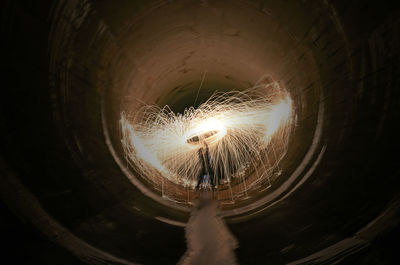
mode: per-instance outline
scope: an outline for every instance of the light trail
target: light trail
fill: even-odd
[[[261,182],[265,177],[270,178],[286,151],[292,121],[294,114],[292,100],[287,92],[275,82],[267,85],[260,85],[248,90],[240,92],[217,93],[196,109],[192,107],[187,109],[182,113],[175,113],[167,106],[160,108],[156,106],[145,106],[129,116],[125,112],[121,113],[122,145],[128,163],[142,176],[158,185],[166,179],[182,186],[194,189],[201,171],[201,163],[198,152],[204,142],[208,144],[211,161],[211,165],[214,170],[215,183],[220,184],[229,183],[234,179],[244,180],[249,173],[255,173],[258,177],[256,182]],[[249,188],[244,182],[245,191]]]

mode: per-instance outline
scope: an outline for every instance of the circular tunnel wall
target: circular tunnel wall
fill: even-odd
[[[221,212],[239,242],[238,259],[241,264],[262,264],[267,260],[274,264],[330,261],[355,256],[396,226],[398,221],[398,172],[394,150],[400,145],[394,129],[399,117],[398,68],[398,22],[396,8],[378,8],[374,3],[314,1],[285,2],[275,1],[183,1],[62,1],[35,6],[25,3],[4,3],[4,10],[8,10],[3,29],[10,41],[4,49],[10,51],[7,57],[11,63],[5,65],[7,94],[2,100],[2,135],[5,144],[2,153],[2,195],[8,205],[45,234],[89,263],[105,260],[123,263],[136,262],[147,264],[176,263],[185,250],[183,230],[192,207],[188,202],[197,196],[195,191],[188,193],[180,186],[169,184],[165,197],[126,164],[121,143],[120,112],[135,112],[145,104],[168,105],[178,112],[204,101],[215,91],[246,90],[264,79],[278,82],[293,98],[295,116],[287,150],[271,183],[265,183],[247,191],[249,195],[225,205],[221,199]],[[190,198],[184,203],[168,199],[186,197]],[[354,13],[363,10],[355,19]]]
[[[116,149],[116,153],[123,153],[120,146],[121,136],[118,122],[122,111],[132,113],[144,105],[157,104],[161,107],[165,105],[181,110],[196,103],[196,96],[199,103],[205,100],[215,91],[243,90],[251,87],[267,76],[282,83],[295,98],[298,122],[303,127],[315,127],[319,105],[320,89],[320,82],[314,59],[309,50],[302,45],[293,51],[293,39],[285,29],[279,29],[278,23],[249,4],[232,3],[218,4],[214,8],[190,2],[183,2],[172,5],[154,6],[148,5],[151,14],[131,23],[124,34],[128,36],[124,48],[113,51],[105,52],[107,67],[112,68],[107,73],[117,73],[110,77],[112,84],[108,87],[104,87],[104,122],[109,133],[110,141]],[[296,167],[314,135],[306,137],[303,130],[302,144],[293,151],[292,167]],[[170,186],[165,189],[168,196],[174,198],[180,192],[186,195],[184,191],[179,191],[179,187]],[[309,89],[304,93],[300,92],[303,86]],[[133,173],[128,173],[130,179],[135,178]],[[121,53],[134,54],[131,56],[121,55]],[[196,194],[187,194],[191,199]],[[109,58],[117,58],[111,63]],[[302,130],[299,125],[297,134]],[[293,173],[285,170],[286,175]],[[303,60],[297,60],[302,54]],[[309,69],[301,72],[297,69]],[[153,16],[159,18],[155,22]],[[266,189],[264,184],[261,189]],[[214,11],[210,13],[210,8]],[[203,89],[199,89],[200,84]]]

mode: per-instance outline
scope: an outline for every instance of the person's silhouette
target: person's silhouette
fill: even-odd
[[[197,189],[201,188],[200,187],[201,183],[206,182],[209,180],[213,189],[215,188],[214,178],[214,174],[213,170],[211,166],[211,160],[207,143],[204,141],[202,142],[202,146],[198,151],[199,158],[200,160],[202,165],[202,169],[198,177],[198,182],[196,188]]]

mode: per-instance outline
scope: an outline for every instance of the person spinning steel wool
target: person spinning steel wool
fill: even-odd
[[[196,188],[196,189],[200,189],[201,183],[207,185],[209,181],[213,190],[215,188],[214,173],[212,168],[211,165],[211,158],[209,153],[209,149],[207,143],[204,141],[200,141],[202,142],[202,146],[198,151],[199,158],[201,162],[202,168],[198,178],[198,182]]]

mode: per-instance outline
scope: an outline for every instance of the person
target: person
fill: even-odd
[[[197,189],[199,189],[201,184],[204,183],[210,182],[212,189],[216,188],[215,187],[214,178],[214,174],[213,170],[211,166],[211,160],[207,143],[203,140],[202,146],[198,151],[199,158],[201,162],[202,168],[198,178],[198,182],[196,188]]]

